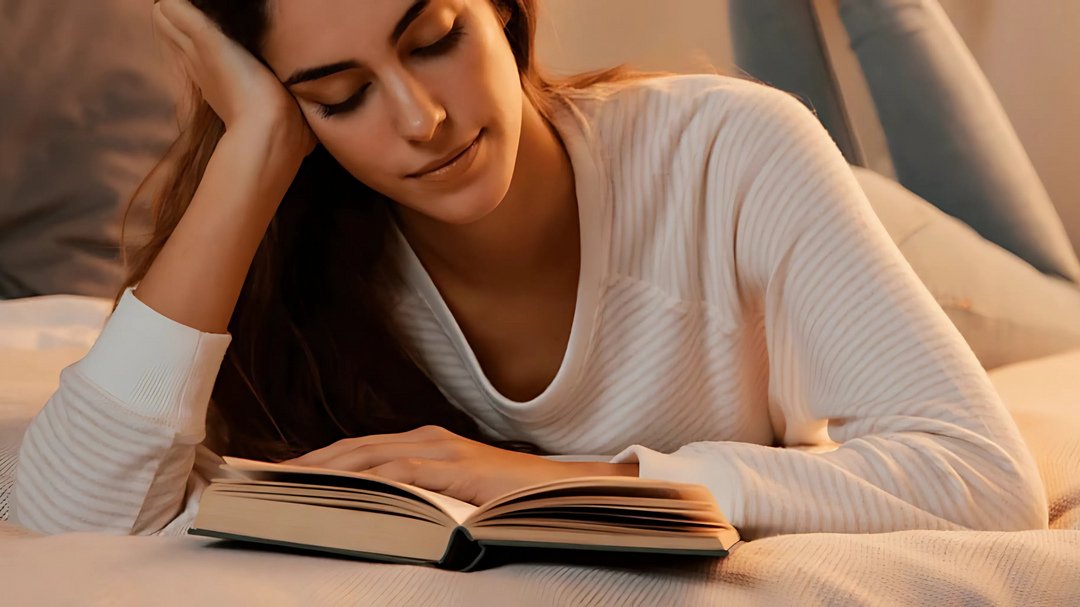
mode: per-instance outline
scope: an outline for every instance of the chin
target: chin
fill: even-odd
[[[509,190],[513,173],[512,166],[489,171],[471,184],[459,190],[435,196],[424,200],[423,208],[416,209],[432,218],[444,223],[454,225],[467,225],[481,220],[494,211],[501,203]]]
[[[427,214],[433,218],[451,225],[466,225],[479,221],[487,216],[497,208],[506,194],[508,187],[494,191],[477,191],[481,188],[470,188],[464,191],[456,193],[439,202],[438,207],[430,210]]]

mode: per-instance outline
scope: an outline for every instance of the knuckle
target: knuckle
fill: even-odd
[[[439,442],[440,448],[445,457],[456,460],[464,458],[467,454],[467,449],[465,445],[459,441],[453,440],[444,440]]]
[[[439,437],[443,436],[449,432],[440,426],[432,425],[426,425],[418,429],[418,433],[426,436],[435,437]]]
[[[391,461],[385,465],[385,470],[392,475],[407,475],[419,467],[420,463],[418,459],[414,458],[402,458]]]
[[[458,499],[468,502],[475,502],[479,492],[475,482],[470,478],[459,478],[451,483],[446,492],[451,495],[457,496]]]
[[[160,0],[157,4],[160,10],[166,17],[170,18],[175,17],[178,6],[178,0]]]

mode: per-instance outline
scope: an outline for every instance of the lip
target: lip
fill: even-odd
[[[418,172],[408,175],[409,178],[432,181],[444,181],[466,171],[471,166],[483,135],[483,129],[475,139],[465,145],[458,148],[447,156],[426,166]]]

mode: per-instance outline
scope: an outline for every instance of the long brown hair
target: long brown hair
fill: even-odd
[[[282,460],[349,437],[406,431],[428,424],[439,425],[468,438],[490,442],[471,417],[450,404],[407,352],[390,318],[388,297],[398,279],[385,262],[392,234],[390,202],[349,175],[321,145],[302,164],[261,242],[229,324],[233,340],[214,386],[207,442],[219,452],[256,459]],[[225,126],[208,105],[196,96],[193,111],[171,151],[143,185],[160,184],[153,193],[153,232],[128,258],[127,287],[137,284],[145,275],[189,205]],[[547,119],[561,92],[602,82],[627,79],[632,74],[620,68],[559,81],[544,77],[535,62],[536,0],[491,0],[509,16],[505,31],[518,66],[524,92]],[[266,0],[192,0],[230,36],[258,57],[268,21]],[[527,445],[499,444],[505,447],[529,450]]]

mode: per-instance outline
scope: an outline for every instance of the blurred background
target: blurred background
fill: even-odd
[[[151,0],[0,0],[0,299],[59,293],[112,297],[123,276],[119,261],[120,217],[137,186],[176,137],[175,87],[154,44],[149,16]],[[691,0],[541,0],[539,56],[556,73],[578,72],[628,63],[641,69],[746,75],[736,64],[738,42],[732,38],[730,8],[740,2],[744,13],[768,3],[773,13],[764,20],[790,10],[814,9],[823,47],[842,97],[839,103],[860,160],[848,159],[889,178],[896,176],[874,104],[837,10],[838,0]],[[1041,178],[1075,248],[1080,247],[1080,27],[1080,0],[939,0],[990,82]],[[128,220],[129,235],[145,234],[148,228],[147,200],[139,199]],[[975,226],[982,234],[1047,272],[1047,268],[989,231]],[[933,0],[890,0],[889,5],[919,9]],[[757,47],[782,46],[786,41],[779,35]],[[1038,200],[1017,216],[1037,216]],[[752,68],[748,75],[769,82],[768,75]],[[818,107],[822,121],[828,123],[828,108]],[[1045,213],[1031,225],[1047,225]]]

